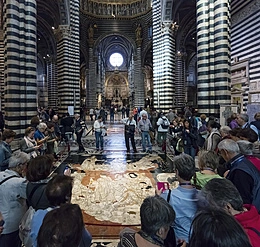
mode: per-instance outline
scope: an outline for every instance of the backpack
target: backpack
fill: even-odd
[[[28,210],[26,212],[22,218],[20,223],[19,226],[19,236],[21,240],[25,247],[32,247],[33,245],[32,240],[30,236],[31,228],[31,222],[33,217],[35,213],[35,210],[31,205]]]
[[[163,120],[163,124],[162,122],[161,126],[163,129],[168,129],[169,125],[167,120]]]
[[[25,247],[32,247],[33,245],[32,240],[30,236],[31,230],[31,222],[34,215],[36,211],[32,206],[30,206],[22,218],[19,225],[19,236],[22,242]],[[42,185],[44,189],[41,192],[41,194],[38,200],[35,205],[37,207],[38,204],[41,198],[43,193],[45,193],[45,190],[46,184],[39,183],[39,184],[34,187],[31,192],[27,199],[30,202],[34,194],[37,189],[42,187]]]

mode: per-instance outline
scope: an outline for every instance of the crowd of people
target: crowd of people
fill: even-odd
[[[127,152],[130,152],[130,141],[135,154],[137,150],[134,137],[138,132],[142,137],[142,152],[151,153],[155,141],[162,151],[166,151],[166,141],[168,137],[175,151],[175,155],[168,168],[170,172],[176,174],[176,178],[169,179],[169,183],[175,179],[179,182],[177,188],[171,189],[160,189],[156,188],[154,196],[145,198],[140,208],[141,230],[136,232],[128,228],[120,233],[119,247],[154,246],[182,246],[199,247],[204,246],[221,247],[260,246],[260,160],[256,152],[256,147],[259,142],[260,124],[260,113],[255,113],[255,121],[250,122],[247,114],[233,114],[225,127],[220,125],[215,117],[208,117],[204,114],[196,117],[188,108],[181,117],[171,110],[166,113],[133,108],[130,112],[122,114],[121,121],[124,125],[124,133]],[[30,125],[25,131],[24,137],[20,141],[20,151],[12,152],[10,144],[15,139],[16,133],[9,129],[4,129],[0,146],[0,246],[17,247],[25,243],[20,226],[23,217],[30,208],[34,210],[29,231],[30,246],[90,246],[92,239],[91,235],[84,226],[81,210],[79,206],[71,203],[71,198],[73,179],[69,174],[52,175],[54,161],[56,157],[56,144],[64,138],[68,138],[66,133],[75,132],[80,153],[85,151],[81,141],[83,131],[87,129],[85,121],[78,113],[72,117],[66,114],[58,124],[58,116],[53,110],[48,112],[42,109],[37,117],[33,118]],[[103,138],[106,133],[106,116],[101,113],[95,117],[96,111],[89,112],[95,134],[96,144],[96,149],[102,151],[104,147],[104,142]],[[198,156],[198,166],[195,165],[195,156]]]

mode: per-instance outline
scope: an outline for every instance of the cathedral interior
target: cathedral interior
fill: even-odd
[[[251,116],[260,109],[260,1],[255,0],[112,0],[5,0],[0,2],[1,12],[0,53],[0,86],[1,90],[0,109],[5,115],[5,127],[16,131],[17,139],[21,137],[40,107],[53,108],[61,116],[71,109],[77,114],[82,106],[87,109],[113,106],[148,107],[168,112],[170,108],[178,112],[185,106],[189,106],[202,113],[220,118],[227,118],[233,112],[245,112]],[[104,154],[94,154],[80,155],[75,152],[66,158],[65,162],[73,164],[73,169],[77,170],[73,195],[73,202],[78,203],[86,213],[84,220],[89,223],[87,227],[94,237],[118,237],[119,227],[139,225],[139,219],[136,213],[143,198],[154,193],[155,179],[150,171],[158,168],[154,163],[161,159],[158,155],[139,154],[132,156],[126,155],[123,140],[123,127],[119,123],[109,126],[109,137],[105,146]],[[122,211],[114,211],[115,204],[127,212],[128,218],[123,217]],[[94,136],[88,136],[90,147],[94,148]],[[139,182],[130,192],[131,186],[134,179]],[[111,194],[112,182],[118,193]],[[107,214],[102,214],[103,210],[107,210]],[[161,177],[162,182],[168,177]],[[141,143],[137,148],[141,151]],[[83,197],[88,193],[88,199]],[[115,197],[120,194],[120,198]]]
[[[72,0],[34,0],[24,1],[6,0],[1,3],[2,10],[1,23],[1,73],[0,78],[1,94],[0,109],[5,115],[6,127],[14,129],[19,133],[28,125],[31,117],[36,115],[37,107],[53,108],[62,115],[71,107],[78,113],[81,106],[89,108],[129,105],[131,107],[151,107],[162,110],[174,109],[177,111],[187,105],[196,108],[198,112],[219,116],[223,110],[231,112],[227,107],[243,112],[251,111],[250,105],[255,109],[259,105],[260,79],[259,65],[260,55],[259,32],[260,4],[258,0],[218,0],[214,1],[200,0],[162,0]]]

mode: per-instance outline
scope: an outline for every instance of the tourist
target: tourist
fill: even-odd
[[[9,160],[12,154],[12,152],[10,144],[13,141],[16,134],[13,130],[7,129],[6,128],[2,134],[2,140],[0,143],[0,171],[3,171],[8,168],[8,166]]]
[[[152,146],[149,133],[150,128],[152,128],[152,126],[147,114],[144,114],[140,117],[143,117],[139,120],[138,125],[138,129],[141,134],[142,140],[142,146],[143,152],[146,152],[146,145],[148,148],[147,152],[152,153]]]
[[[229,215],[225,212],[221,210],[208,209],[197,214],[192,223],[191,230],[191,235],[189,241],[189,246],[194,247],[201,247],[205,246],[210,247],[252,247],[247,236],[242,227],[233,217]],[[180,247],[186,246],[185,244]]]
[[[0,247],[21,247],[21,241],[19,237],[19,224],[21,220],[27,209],[26,200],[26,187],[27,183],[25,177],[24,179],[27,163],[30,159],[30,157],[27,153],[17,151],[12,154],[9,161],[9,167],[4,171],[0,172],[0,211],[2,215],[5,222],[3,231],[0,237]]]
[[[87,128],[85,122],[86,121],[84,121],[80,118],[80,114],[76,114],[74,115],[75,119],[75,125],[74,123],[75,131],[74,129],[77,139],[78,140],[76,140],[79,147],[78,152],[79,153],[85,152],[85,150],[82,143],[81,139],[83,134],[84,129],[86,129]]]
[[[24,152],[29,154],[31,158],[34,158],[39,155],[38,149],[39,150],[42,146],[42,144],[38,145],[34,137],[35,132],[35,128],[33,127],[27,127],[25,131],[25,135],[23,139],[21,139],[20,144],[20,150]]]
[[[168,233],[171,225],[175,218],[175,213],[172,207],[163,199],[158,196],[149,197],[145,198],[140,208],[141,230],[137,232],[128,228],[124,229],[120,234],[120,241],[117,247],[128,247],[151,246],[165,246],[164,243]],[[173,238],[173,243],[175,240]]]
[[[189,155],[185,154],[181,154],[174,157],[172,163],[171,168],[171,172],[176,172],[176,176],[180,185],[176,189],[170,190],[156,190],[156,193],[169,202],[172,207],[176,213],[176,218],[173,224],[173,228],[176,236],[176,240],[185,240],[188,244],[189,240],[189,235],[191,223],[194,216],[197,210],[197,197],[198,191],[192,186],[191,180],[195,173],[195,162],[193,158]]]
[[[83,235],[82,237],[82,232],[84,229],[84,225],[82,213],[80,207],[76,204],[65,204],[60,207],[55,209],[54,209],[47,213],[40,228],[39,233],[37,240],[37,247],[63,247],[67,246],[76,247],[89,247],[91,244],[91,237],[87,243],[82,243]]]
[[[137,153],[137,149],[136,148],[134,136],[136,131],[136,122],[132,113],[131,113],[128,118],[126,118],[122,119],[123,124],[124,122],[125,128],[124,134],[125,136],[125,141],[127,152],[128,153],[130,153],[130,149],[129,140],[130,138],[131,142],[134,153]]]
[[[244,204],[240,195],[238,191],[231,181],[226,179],[222,179],[214,178],[207,183],[202,190],[199,198],[201,202],[200,205],[207,208],[209,207],[226,211],[229,214],[235,217],[236,220],[242,225],[248,236],[253,247],[259,247],[259,241],[260,237],[257,233],[257,231],[260,232],[260,216],[254,206],[249,204]]]
[[[96,145],[96,150],[99,151],[99,150],[103,151],[104,147],[104,141],[102,133],[102,129],[105,129],[106,128],[102,121],[102,117],[100,116],[99,115],[96,121],[95,119],[94,126],[95,135]]]

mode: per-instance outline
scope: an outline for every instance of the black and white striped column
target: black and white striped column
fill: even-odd
[[[230,0],[216,0],[212,1],[204,0],[197,0],[197,46],[198,68],[198,108],[199,112],[219,116],[219,105],[230,105],[230,89],[229,85],[230,81]]]
[[[57,112],[59,103],[58,100],[58,93],[57,76],[57,72],[56,59],[52,57],[51,57],[46,60],[47,67],[47,78],[48,86],[47,84],[48,90],[48,107],[51,108],[55,109]]]
[[[158,109],[167,110],[173,107],[173,104],[175,92],[174,76],[175,72],[175,41],[172,21],[162,21],[161,14],[161,1],[155,0],[153,2],[153,65],[154,99],[154,107]]]
[[[36,66],[37,62],[36,55],[36,0],[5,0],[3,3],[3,8],[4,51],[5,58],[4,69],[4,76],[5,86],[4,90],[5,98],[5,107],[4,107],[6,123],[6,127],[14,130],[18,133],[18,137],[24,134],[24,130],[29,124],[32,117],[36,115],[37,106],[36,101]]]
[[[145,100],[144,91],[144,78],[141,65],[141,49],[140,45],[137,49],[136,59],[134,61],[134,88],[135,86],[134,102],[136,107],[144,107]]]
[[[59,113],[62,114],[67,112],[69,106],[74,106],[74,111],[79,113],[80,107],[80,57],[79,34],[79,0],[70,1],[70,25],[60,25],[56,33],[58,41],[57,50],[57,65],[58,83],[59,105]]]
[[[175,107],[180,111],[185,104],[186,102],[186,83],[185,74],[186,76],[185,69],[185,65],[186,53],[179,51],[177,51],[176,56],[176,76],[175,95]]]
[[[95,109],[97,106],[97,96],[99,92],[98,93],[97,82],[96,67],[96,63],[94,59],[93,53],[93,49],[91,46],[89,49],[89,65],[88,76],[88,80],[86,90],[86,104],[87,108],[91,109],[91,108]]]

